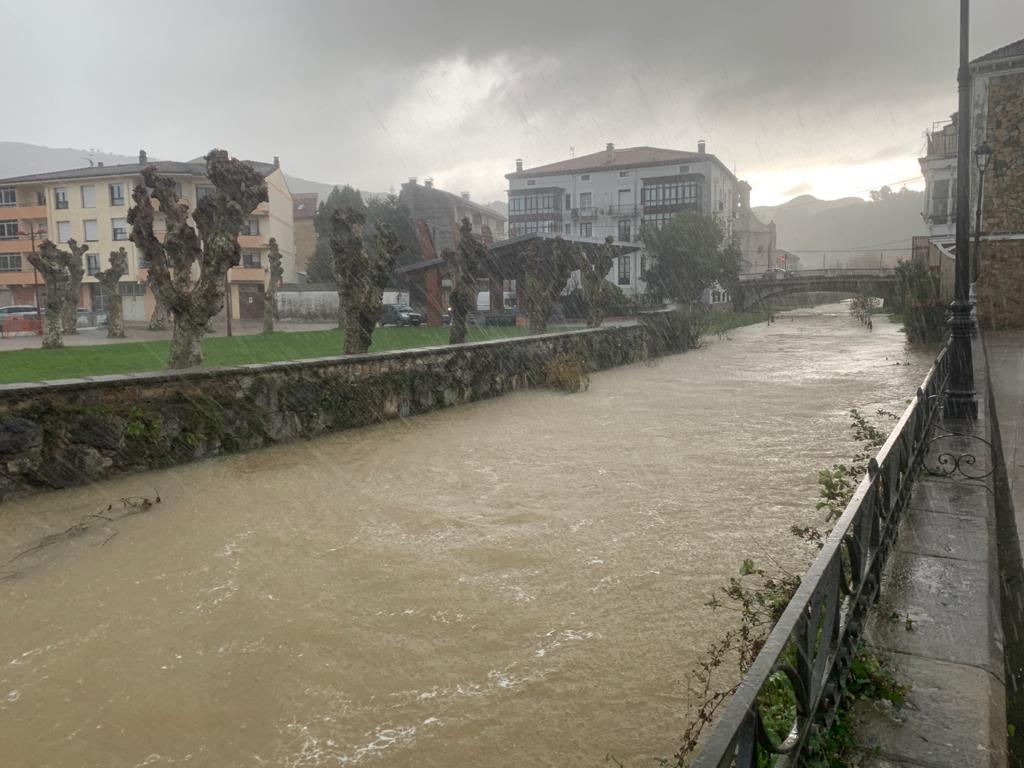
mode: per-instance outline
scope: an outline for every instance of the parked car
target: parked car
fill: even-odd
[[[381,316],[379,321],[380,325],[414,326],[418,326],[422,323],[423,319],[422,315],[413,311],[410,307],[403,305],[384,305],[381,312]]]
[[[36,307],[32,305],[10,305],[6,306],[0,307],[0,321],[5,317],[12,316],[35,315],[37,311]]]
[[[77,308],[76,327],[86,328],[93,327],[99,327],[108,323],[108,317],[106,311],[93,311],[82,308]]]

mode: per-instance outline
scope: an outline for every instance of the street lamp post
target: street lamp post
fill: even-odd
[[[975,236],[973,271],[974,281],[977,282],[981,267],[980,251],[981,217],[983,201],[985,173],[991,159],[992,151],[988,144],[983,142],[975,151],[976,160],[979,173],[979,182],[976,207]]]
[[[960,35],[958,83],[958,128],[956,246],[954,299],[951,308],[950,377],[945,393],[944,413],[953,418],[977,418],[978,409],[973,377],[972,337],[974,333],[974,320],[971,315],[969,292],[971,272],[970,262],[969,209],[971,137],[971,77],[969,67],[969,0],[960,0]]]

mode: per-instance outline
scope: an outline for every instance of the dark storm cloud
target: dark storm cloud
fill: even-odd
[[[144,145],[160,156],[191,157],[217,144],[254,158],[279,154],[289,171],[307,177],[385,190],[410,175],[429,176],[488,197],[500,194],[515,156],[536,164],[597,150],[607,141],[689,148],[699,138],[743,174],[833,163],[868,163],[915,151],[929,122],[945,117],[955,104],[957,4],[938,0],[722,2],[479,2],[449,0],[378,3],[306,2],[188,2],[173,5],[109,3],[14,6],[3,42],[11,60],[35,63],[23,71],[24,108],[7,120],[8,138],[52,144],[93,146],[131,152]],[[976,55],[1024,35],[1024,5],[1016,0],[975,2],[973,48]],[[64,50],[68,57],[38,54]]]

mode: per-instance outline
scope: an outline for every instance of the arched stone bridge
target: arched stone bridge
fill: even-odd
[[[896,269],[843,269],[803,270],[791,272],[775,271],[763,273],[741,275],[740,280],[733,293],[734,308],[742,310],[749,309],[768,303],[771,298],[786,294],[812,292],[828,292],[862,294],[881,298],[888,304],[894,299],[896,284]]]

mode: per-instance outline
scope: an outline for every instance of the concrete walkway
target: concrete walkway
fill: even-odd
[[[988,397],[989,375],[981,343],[974,344],[975,382],[979,405],[979,420],[945,420],[932,431],[932,441],[882,580],[880,598],[865,632],[866,642],[876,655],[885,660],[907,692],[901,708],[862,703],[858,709],[858,741],[864,749],[859,765],[879,768],[894,766],[949,767],[1008,766],[1004,638],[996,492],[998,454],[992,443],[994,424]],[[1021,403],[1019,393],[1022,369],[1016,371],[1018,414]]]

